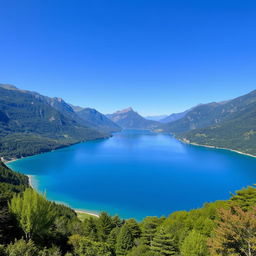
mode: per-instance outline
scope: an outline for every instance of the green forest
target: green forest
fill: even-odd
[[[202,208],[189,211],[180,211],[172,213],[167,217],[147,217],[139,223],[134,219],[123,220],[116,216],[111,216],[104,212],[97,217],[86,218],[82,221],[78,218],[75,211],[65,206],[48,201],[44,195],[38,193],[29,186],[28,177],[12,171],[1,162],[0,167],[0,256],[3,256],[99,256],[167,256],[171,255],[182,256],[193,256],[222,255],[243,256],[256,255],[256,218],[255,214],[256,196],[256,187],[248,187],[236,192],[229,200],[205,204]]]

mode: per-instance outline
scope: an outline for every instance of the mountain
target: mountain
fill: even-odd
[[[135,112],[131,107],[120,111],[118,111],[112,114],[106,115],[108,118],[114,122],[119,126],[126,129],[153,129],[158,127],[158,122],[150,120],[148,120],[144,118],[136,112]]]
[[[245,153],[256,155],[256,90],[240,97],[224,102],[204,104],[194,108],[194,109],[187,113],[186,116],[181,119],[171,123],[165,124],[163,127],[163,131],[174,133],[178,137],[188,142],[217,147],[227,148],[244,152]]]
[[[184,116],[194,108],[190,108],[192,109],[189,109],[185,111],[179,113],[175,113],[171,114],[168,116],[159,120],[159,122],[164,123],[170,123],[178,120],[184,118],[182,117],[186,117]]]
[[[109,133],[114,132],[121,131],[121,128],[115,123],[108,118],[107,117],[96,110],[91,108],[83,108],[76,112],[77,114],[80,118],[81,119],[89,123],[89,125],[90,125],[98,129],[99,130]]]
[[[105,116],[96,110],[91,108],[83,108],[78,106],[74,106],[65,102],[63,99],[54,97],[55,98],[51,98],[43,96],[50,105],[59,111],[65,116],[74,120],[82,125],[90,127],[94,129],[96,129],[102,133],[104,133],[111,134],[109,133],[120,131],[121,129],[119,126],[110,120]]]
[[[168,117],[168,115],[157,115],[153,116],[145,116],[144,118],[148,120],[156,121],[160,121]]]
[[[50,98],[37,93],[23,90],[21,90],[13,86],[0,84],[0,156],[4,156],[6,159],[16,157],[20,157],[44,152],[64,146],[86,140],[90,140],[104,137],[109,135],[100,131],[90,125],[85,125],[69,105],[61,99],[57,98]]]
[[[83,110],[83,108],[79,106],[75,106],[71,104],[69,104],[75,112],[77,112]]]

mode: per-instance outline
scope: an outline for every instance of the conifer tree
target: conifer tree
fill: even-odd
[[[133,236],[133,238],[139,238],[141,233],[141,230],[138,224],[135,219],[131,218],[133,219],[128,219],[126,222],[127,226],[128,225],[131,232]]]
[[[98,224],[98,234],[100,241],[106,242],[105,241],[107,240],[108,236],[110,233],[113,227],[113,224],[112,219],[106,212],[102,212],[99,217],[97,222]]]
[[[146,217],[143,221],[141,225],[142,235],[142,242],[147,245],[150,245],[153,239],[158,227],[162,221],[162,220],[156,217]]]
[[[116,244],[117,238],[121,228],[119,227],[115,227],[110,233],[108,237],[107,242],[110,246],[113,252],[114,252],[116,248]]]
[[[97,225],[95,219],[92,217],[89,218],[84,220],[83,227],[84,235],[90,238],[95,241],[99,240],[98,239],[97,229]]]
[[[115,215],[112,219],[113,227],[121,227],[124,222],[125,221],[121,220],[119,216]]]
[[[128,225],[126,224],[124,224],[121,229],[117,237],[116,248],[116,254],[117,256],[121,256],[126,255],[129,250],[134,246],[134,240],[131,232]]]
[[[176,250],[174,246],[174,240],[173,236],[165,231],[163,227],[160,228],[160,229],[155,235],[151,244],[151,245],[150,249],[155,252],[162,256],[166,256],[173,255],[176,253]]]
[[[236,191],[236,195],[232,195],[231,201],[231,205],[236,205],[240,207],[245,211],[251,209],[253,208],[251,207],[255,207],[256,203],[256,187],[254,186],[248,186],[248,187],[241,190]]]

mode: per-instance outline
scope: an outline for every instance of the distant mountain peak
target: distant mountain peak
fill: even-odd
[[[135,112],[132,107],[128,107],[128,108],[121,110],[115,112],[115,114],[120,114],[130,112]]]
[[[128,129],[153,129],[157,127],[158,125],[158,123],[156,121],[148,120],[143,117],[133,110],[134,109],[130,107],[125,109],[114,112],[116,113],[106,115],[106,116],[118,125],[123,128]]]
[[[53,99],[61,103],[61,102],[65,102],[64,101],[62,98],[58,97],[54,97]]]
[[[10,84],[0,84],[0,87],[8,90],[17,90],[19,89],[15,86]]]

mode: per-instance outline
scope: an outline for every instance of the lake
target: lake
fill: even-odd
[[[21,159],[7,165],[14,170],[29,175],[33,175],[33,186],[38,190],[46,193],[48,199],[64,203],[74,208],[88,210],[93,212],[106,211],[112,215],[117,214],[124,218],[135,218],[139,221],[146,216],[168,216],[171,212],[179,210],[188,210],[202,206],[206,202],[228,199],[230,194],[243,187],[256,183],[256,158],[246,156],[225,150],[207,148],[184,144],[167,134],[159,134],[147,131],[131,130],[127,130],[114,134],[111,138],[81,143],[51,152]]]

